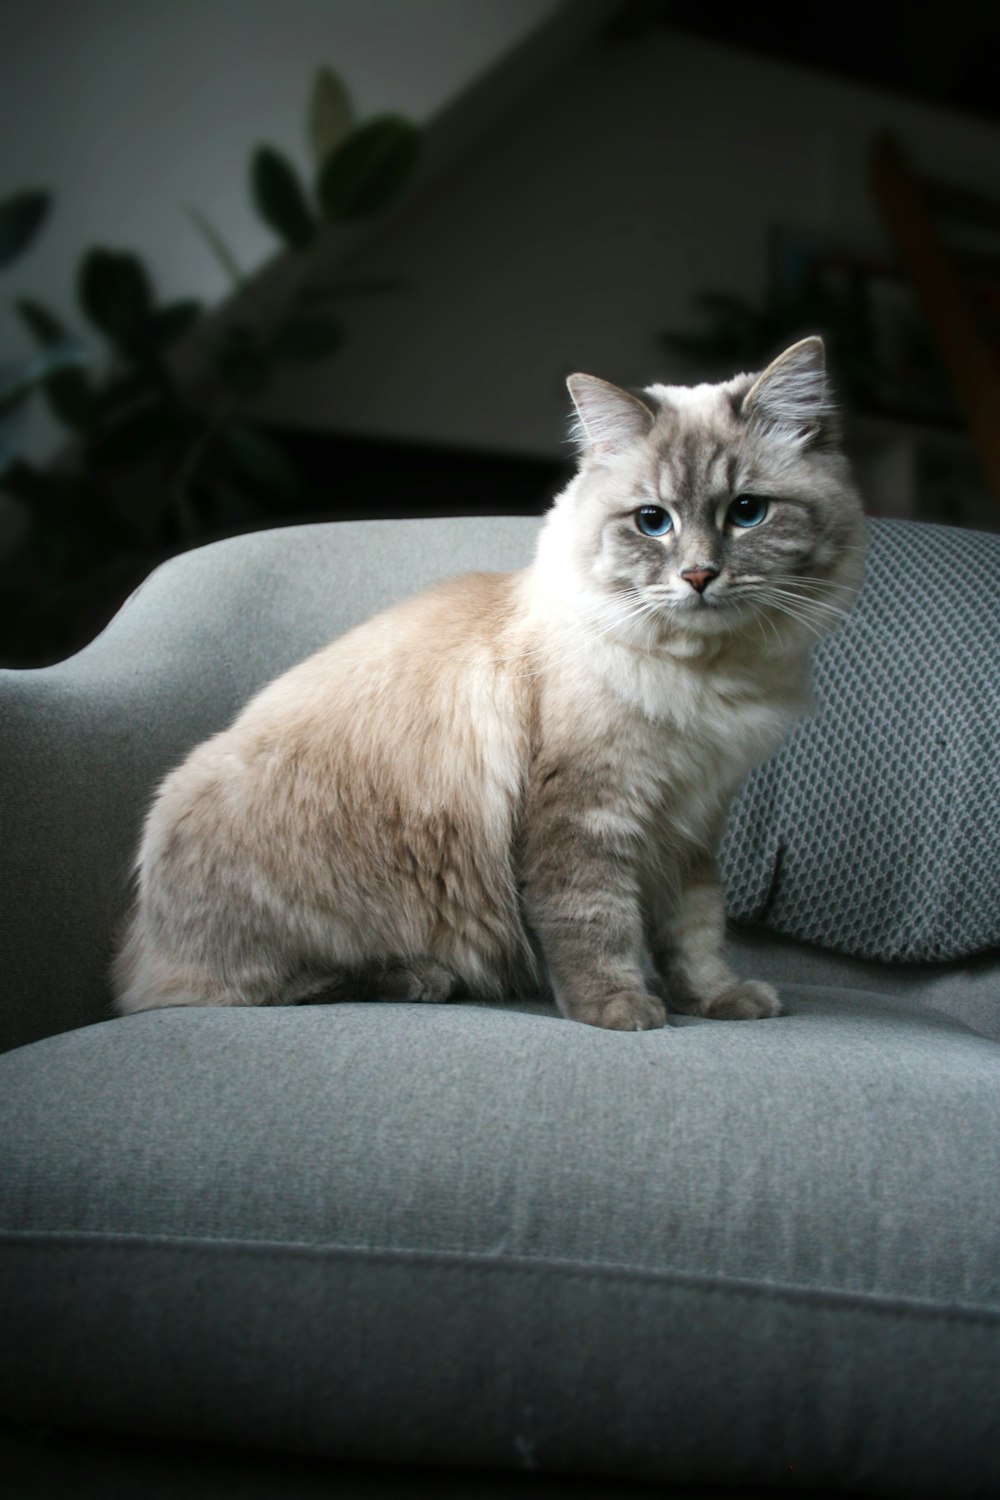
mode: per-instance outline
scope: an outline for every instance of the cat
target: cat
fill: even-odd
[[[724,909],[715,857],[731,795],[750,768],[773,751],[808,702],[810,646],[841,618],[860,582],[863,512],[838,440],[821,339],[812,336],[790,347],[760,374],[697,387],[652,386],[640,397],[587,374],[569,377],[580,451],[578,470],[545,519],[533,563],[521,572],[454,577],[353,629],[264,688],[227,729],[202,743],[163,781],[148,814],[137,862],[137,898],[113,973],[117,1008],[126,1013],[164,1005],[259,1005],[342,998],[496,998],[542,987],[565,1017],[603,1028],[640,1031],[665,1025],[668,1011],[643,959],[650,956],[671,1010],[731,1019],[774,1017],[781,1007],[771,986],[737,977],[723,959]]]

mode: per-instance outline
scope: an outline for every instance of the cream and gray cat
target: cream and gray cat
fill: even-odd
[[[861,570],[861,509],[837,442],[819,338],[791,347],[762,374],[694,388],[653,386],[640,398],[585,374],[569,378],[582,450],[579,471],[548,513],[532,565],[520,573],[459,576],[377,615],[264,688],[228,729],[198,746],[158,789],[138,855],[138,896],[114,978],[121,1012],[165,1005],[256,1005],[353,996],[442,1000],[454,994],[496,998],[541,981],[566,1017],[611,1029],[661,1027],[667,1010],[644,976],[643,952],[650,952],[670,1008],[724,1018],[772,1017],[780,1006],[770,986],[738,978],[723,961],[723,909],[715,858],[729,798],[750,767],[773,750],[808,699],[809,647],[849,604]]]

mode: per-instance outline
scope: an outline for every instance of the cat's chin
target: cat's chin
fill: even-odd
[[[663,609],[657,640],[657,646],[671,654],[698,655],[705,651],[726,650],[729,643],[744,640],[754,623],[759,627],[759,619],[743,600],[721,597],[717,602]],[[769,656],[771,644],[781,647],[780,631],[771,631],[761,642],[761,654]]]
[[[664,622],[671,631],[683,631],[698,635],[717,635],[727,633],[740,622],[745,612],[737,600],[722,595],[710,600],[700,596],[674,601],[663,612]]]

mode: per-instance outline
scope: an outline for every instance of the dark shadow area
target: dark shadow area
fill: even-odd
[[[294,493],[278,504],[233,473],[227,476],[228,513],[206,514],[196,544],[201,545],[252,530],[327,521],[470,515],[543,513],[572,471],[570,465],[539,458],[291,429],[266,428],[266,437],[289,458],[299,479]],[[94,574],[90,591],[77,593],[67,587],[42,593],[41,580],[24,571],[24,558],[15,557],[0,592],[0,665],[20,667],[42,666],[72,654],[94,637],[153,568],[184,547],[178,536],[161,545],[125,553],[112,575]]]
[[[776,1490],[661,1486],[615,1478],[353,1464],[312,1456],[91,1433],[28,1429],[0,1420],[0,1468],[9,1500],[177,1500],[312,1500],[330,1496],[340,1500],[561,1500],[765,1500],[776,1495],[792,1500],[807,1493],[791,1487]],[[808,1490],[813,1500],[838,1500],[839,1492]]]
[[[858,26],[838,25],[826,4],[810,3],[793,6],[751,7],[731,2],[706,6],[695,0],[669,0],[651,5],[626,7],[625,20],[631,12],[634,25],[653,13],[662,24],[722,44],[899,94],[914,101],[929,103],[995,122],[1000,121],[1000,97],[996,77],[996,58],[1000,49],[1000,15],[989,7],[966,0],[949,7],[946,19],[938,8],[885,4]]]

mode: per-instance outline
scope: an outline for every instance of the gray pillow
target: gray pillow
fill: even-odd
[[[815,658],[816,715],[800,724],[782,750],[748,779],[732,810],[722,856],[730,916],[855,956],[890,961],[945,960],[1000,946],[1000,536],[938,526],[872,521],[866,581],[853,616],[843,629],[820,645]]]

